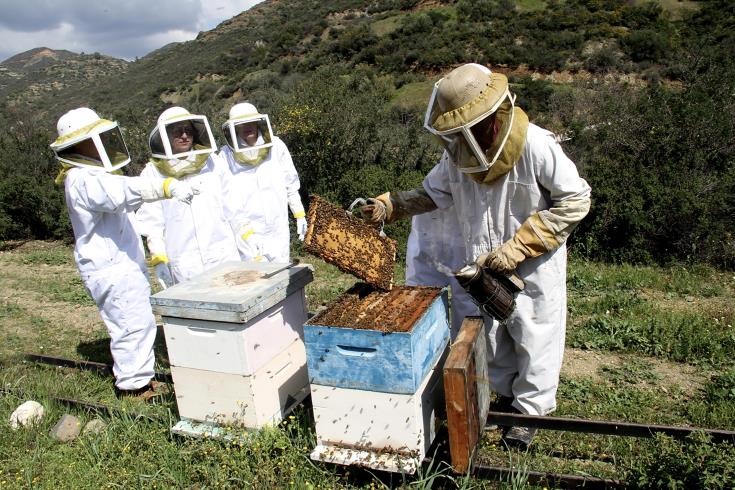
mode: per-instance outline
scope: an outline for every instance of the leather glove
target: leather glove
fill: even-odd
[[[164,189],[164,196],[168,198],[174,198],[186,204],[190,204],[194,196],[195,195],[199,194],[199,190],[187,182],[178,180],[171,178],[165,180],[163,185]]]
[[[156,265],[154,270],[155,272],[156,278],[160,285],[162,289],[166,289],[174,284],[174,281],[167,262],[161,262]]]
[[[524,248],[518,242],[515,236],[514,238],[504,243],[489,253],[480,255],[475,262],[482,267],[487,267],[502,274],[509,274],[515,270],[522,261],[526,259]]]
[[[301,241],[304,241],[305,237],[308,227],[307,221],[305,217],[301,217],[296,219],[296,231],[298,235],[298,239]]]
[[[359,208],[360,212],[367,221],[374,223],[389,222],[391,219],[393,212],[393,205],[390,198],[390,193],[387,192],[374,198],[367,199],[367,203]]]
[[[521,226],[511,239],[489,253],[479,256],[476,261],[478,265],[489,268],[506,275],[515,270],[521,262],[530,257],[537,257],[556,248],[559,244],[539,216],[535,214],[528,218]]]

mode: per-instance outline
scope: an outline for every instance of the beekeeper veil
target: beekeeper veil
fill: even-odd
[[[268,157],[273,143],[272,131],[268,115],[259,113],[255,106],[249,103],[238,103],[229,110],[229,118],[222,126],[225,139],[235,158],[239,163],[247,165],[258,165]]]
[[[425,116],[424,127],[437,137],[459,169],[478,181],[487,181],[488,174],[494,178],[507,172],[518,159],[524,144],[528,121],[526,114],[514,106],[515,98],[510,92],[507,78],[501,74],[493,73],[486,67],[475,63],[463,65],[453,70],[435,84]],[[497,169],[491,170],[496,163],[501,163]]]
[[[203,167],[210,154],[216,151],[217,147],[208,121],[206,116],[191,114],[183,107],[171,107],[163,112],[159,117],[155,126],[149,136],[149,146],[154,164],[164,175],[177,178],[197,172]]]
[[[71,166],[84,167],[97,167],[109,172],[115,171],[131,162],[130,156],[117,123],[99,117],[97,113],[91,109],[83,107],[69,111],[60,118],[57,124],[58,137],[50,146],[58,161],[67,169]]]

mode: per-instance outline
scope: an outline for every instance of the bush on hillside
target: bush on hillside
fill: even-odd
[[[0,239],[65,239],[72,235],[64,201],[63,187],[55,184],[54,179],[58,172],[58,166],[48,146],[53,139],[49,133],[35,129],[39,126],[20,114],[12,126],[7,126],[0,138]]]
[[[655,85],[643,90],[615,87],[586,99],[588,112],[570,118],[579,129],[568,150],[593,188],[593,207],[577,233],[589,257],[644,263],[672,261],[703,261],[727,267],[735,267],[735,146],[735,109],[724,95],[735,93],[735,62],[719,55],[709,55],[709,60],[693,59],[688,68],[688,76],[682,88]],[[566,99],[568,107],[558,106],[560,113],[586,104]]]

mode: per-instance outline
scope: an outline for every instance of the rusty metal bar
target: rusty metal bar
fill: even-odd
[[[163,420],[162,417],[143,414],[133,411],[119,409],[102,404],[87,401],[50,396],[43,396],[42,398],[70,407],[81,409],[88,413],[92,412],[97,414],[111,416],[124,416],[139,419],[143,418],[152,421],[159,422]],[[25,399],[34,398],[25,391],[4,388],[0,390],[3,395],[12,395],[19,399]]]
[[[624,488],[624,483],[617,480],[605,479],[588,476],[545,472],[531,471],[521,471],[503,467],[480,465],[474,465],[472,472],[473,476],[484,479],[491,479],[501,481],[507,481],[515,474],[524,477],[529,484],[542,486],[543,485],[555,488],[572,489],[577,489],[581,488],[594,490],[601,489],[609,489]]]
[[[74,360],[36,354],[28,353],[24,354],[25,359],[32,362],[76,369],[90,371],[100,374],[110,376],[113,374],[112,365],[88,361]],[[157,372],[154,375],[154,379],[161,382],[172,383],[172,379],[170,374]]]
[[[487,420],[488,424],[534,427],[541,429],[636,437],[652,437],[657,433],[662,433],[677,438],[683,438],[694,432],[700,431],[709,434],[715,442],[726,441],[735,442],[735,431],[702,428],[683,426],[674,426],[643,424],[626,422],[586,420],[558,417],[514,414],[490,411]]]

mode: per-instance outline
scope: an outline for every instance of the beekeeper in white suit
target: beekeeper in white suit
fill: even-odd
[[[149,263],[156,267],[156,274],[160,282],[166,286],[182,281],[227,261],[239,261],[235,237],[224,215],[223,181],[227,176],[223,168],[224,164],[214,153],[216,145],[206,116],[191,114],[183,107],[170,107],[161,114],[149,137],[149,145],[152,157],[140,175],[160,179],[172,177],[188,182],[198,189],[199,194],[190,207],[171,201],[144,204],[137,212],[140,233],[145,236],[150,254]]]
[[[427,109],[424,126],[439,138],[445,149],[439,164],[427,175],[420,189],[382,194],[362,210],[374,220],[393,220],[439,208],[455,206],[466,245],[466,259],[503,273],[516,272],[525,282],[525,289],[516,295],[516,310],[503,325],[487,317],[490,386],[510,408],[526,414],[544,415],[554,410],[564,347],[566,316],[566,239],[590,208],[590,187],[579,175],[574,164],[564,153],[552,133],[530,123],[526,114],[514,104],[514,96],[510,94],[506,77],[477,64],[466,64],[453,70],[436,84]],[[535,434],[535,428],[511,427],[504,432],[504,440],[510,445],[527,449]]]
[[[299,194],[300,182],[290,154],[284,142],[273,134],[268,115],[259,113],[255,106],[249,103],[238,103],[229,110],[229,118],[222,126],[226,144],[219,153],[226,162],[232,177],[227,181],[225,191],[227,212],[238,241],[238,249],[243,260],[265,260],[271,262],[288,262],[290,257],[288,213],[289,207],[296,222],[296,233],[302,242],[308,228],[303,205]]]
[[[459,284],[453,274],[466,264],[465,257],[466,253],[464,241],[454,206],[447,209],[440,209],[413,216],[410,233],[407,242],[405,284],[411,286],[424,286],[441,287],[450,286],[451,290],[450,310],[451,322],[450,336],[453,341],[460,330],[463,319],[468,316],[480,316],[479,309],[470,296]]]
[[[172,197],[183,206],[188,207],[196,191],[189,184],[172,179],[149,177],[126,177],[114,174],[131,161],[117,123],[102,119],[90,108],[79,108],[66,112],[57,123],[58,138],[50,145],[62,167],[55,182],[64,184],[66,202],[76,241],[74,255],[83,283],[97,305],[110,336],[116,387],[119,395],[132,395],[148,398],[155,394],[153,346],[156,334],[156,326],[149,301],[150,287],[145,267],[143,245],[133,225],[133,211],[143,203]]]

